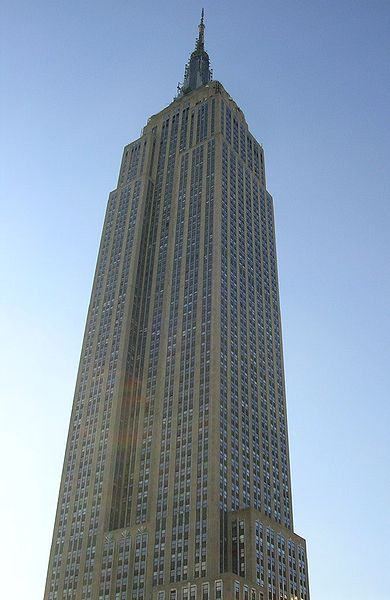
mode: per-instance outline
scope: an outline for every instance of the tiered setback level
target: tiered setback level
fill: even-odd
[[[67,445],[44,600],[227,600],[309,600],[305,541],[293,532],[286,412],[272,197],[266,191],[263,149],[249,132],[244,115],[219,82],[215,81],[182,95],[148,122],[140,139],[125,147],[117,189],[110,194],[89,309]]]

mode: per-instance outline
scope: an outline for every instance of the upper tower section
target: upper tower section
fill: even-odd
[[[210,68],[210,62],[208,54],[204,48],[204,33],[205,29],[204,20],[204,10],[202,8],[201,19],[199,26],[199,34],[196,40],[195,49],[191,54],[189,61],[186,65],[184,75],[184,80],[183,84],[178,86],[178,97],[182,97],[183,95],[191,92],[196,89],[205,85],[212,79],[212,72]]]

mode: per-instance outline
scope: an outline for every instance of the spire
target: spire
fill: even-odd
[[[202,9],[201,18],[198,28],[199,30],[199,34],[196,40],[195,48],[191,55],[188,63],[186,64],[183,84],[178,86],[179,97],[207,84],[212,78],[212,73],[210,69],[210,62],[209,57],[204,47],[204,33],[205,29],[204,18],[204,9]]]
[[[196,50],[199,51],[204,51],[204,32],[205,28],[204,21],[204,10],[202,7],[201,19],[200,23],[198,27],[199,31],[199,35],[196,41]]]

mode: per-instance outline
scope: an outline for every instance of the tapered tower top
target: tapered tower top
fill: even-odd
[[[184,80],[183,84],[178,86],[178,98],[208,83],[212,78],[212,72],[210,68],[210,62],[208,54],[204,48],[204,33],[205,29],[204,20],[204,9],[202,9],[201,18],[199,25],[199,34],[196,40],[195,48],[190,57],[189,61],[186,65],[184,75]]]

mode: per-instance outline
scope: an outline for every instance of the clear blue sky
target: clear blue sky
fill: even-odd
[[[272,0],[206,0],[206,41],[216,79],[221,81],[243,110],[252,132],[265,147],[268,187],[275,200],[296,531],[307,538],[312,600],[389,600],[389,384],[390,76],[390,0]],[[7,565],[2,583],[2,599],[40,600],[42,596],[70,410],[82,335],[107,195],[115,186],[123,145],[136,138],[147,119],[171,101],[194,41],[202,2],[195,1],[3,0],[1,20],[2,67],[1,104],[2,225],[0,242],[1,278],[1,371],[2,547]]]

